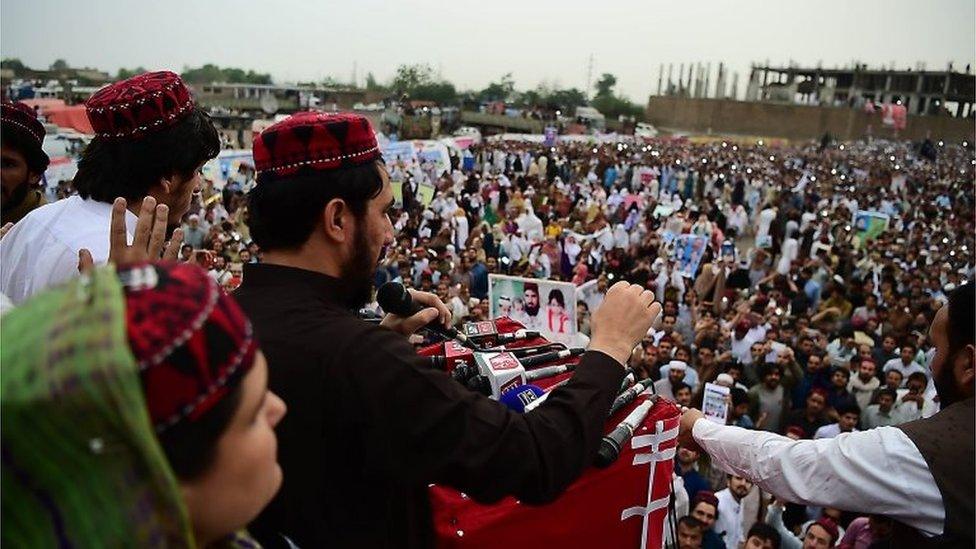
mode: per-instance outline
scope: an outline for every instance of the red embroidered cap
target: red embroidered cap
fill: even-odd
[[[232,297],[224,293],[207,273],[195,265],[165,262],[139,265],[121,269],[118,274],[125,290],[127,330],[130,347],[138,363],[151,420],[158,434],[182,421],[196,421],[232,390],[252,366],[257,348],[251,324]]]
[[[300,112],[264,130],[254,141],[253,150],[256,172],[277,178],[294,174],[305,169],[322,171],[365,164],[377,160],[381,156],[373,130],[368,120],[364,116],[348,113]]]
[[[3,101],[0,105],[0,122],[4,126],[20,132],[27,137],[36,142],[37,146],[41,148],[46,132],[44,126],[38,119],[34,109],[21,102],[17,102]]]
[[[141,74],[112,84],[96,92],[85,103],[88,117],[97,136],[107,138],[138,138],[171,126],[189,114],[194,105],[190,92],[178,75],[168,70]]]

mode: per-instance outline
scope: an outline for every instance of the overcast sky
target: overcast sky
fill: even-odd
[[[93,66],[114,73],[121,67],[176,70],[209,62],[271,73],[277,82],[317,79],[330,75],[349,82],[355,62],[360,85],[369,71],[382,81],[389,79],[400,63],[428,62],[461,89],[478,89],[512,71],[518,88],[531,88],[544,81],[566,87],[586,87],[588,58],[593,55],[593,82],[605,71],[618,77],[618,91],[641,103],[657,89],[659,64],[711,62],[713,71],[721,60],[739,71],[739,94],[744,93],[750,61],[784,64],[791,60],[807,65],[842,66],[855,58],[874,66],[895,62],[902,70],[923,60],[930,70],[941,69],[952,59],[959,70],[976,58],[976,3],[972,0],[909,0],[859,1],[848,0],[606,1],[490,0],[486,2],[416,0],[409,2],[358,0],[339,3],[323,1],[172,0],[149,2],[126,0],[87,0],[81,3],[52,0],[3,0],[0,4],[0,55],[19,58],[31,67],[45,67],[60,57],[73,66]]]

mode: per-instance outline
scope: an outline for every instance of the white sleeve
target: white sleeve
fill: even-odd
[[[892,517],[929,535],[940,535],[943,531],[945,512],[941,494],[921,454],[905,433],[894,427],[884,427],[853,433],[845,433],[829,439],[795,441],[772,433],[719,425],[706,420],[698,420],[693,427],[694,438],[720,469],[749,479],[781,500],[808,505],[836,507],[847,511],[876,513]]]

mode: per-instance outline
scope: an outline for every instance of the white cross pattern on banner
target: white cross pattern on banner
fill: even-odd
[[[635,454],[632,465],[636,466],[650,463],[647,492],[647,501],[645,506],[637,506],[624,509],[621,514],[621,522],[632,517],[639,516],[643,517],[640,549],[647,549],[648,522],[649,516],[652,512],[667,507],[671,495],[652,501],[652,486],[657,462],[673,459],[677,448],[673,447],[660,451],[661,444],[676,438],[678,431],[677,427],[664,431],[664,421],[656,421],[655,426],[655,433],[647,435],[635,436],[632,440],[632,447],[636,450],[650,446],[651,452]]]

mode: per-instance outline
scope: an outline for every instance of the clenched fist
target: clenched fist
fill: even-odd
[[[621,365],[625,365],[635,346],[639,344],[661,311],[661,305],[655,301],[654,293],[639,286],[621,281],[613,285],[608,291],[603,302],[592,316],[591,327],[592,335],[589,349],[604,352],[618,361]]]

